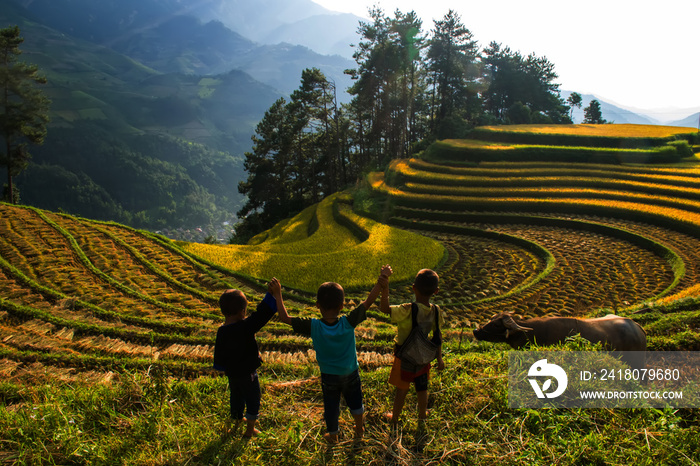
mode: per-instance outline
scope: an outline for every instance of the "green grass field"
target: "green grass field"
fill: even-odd
[[[185,250],[214,263],[235,271],[259,277],[277,277],[284,284],[290,287],[314,293],[321,282],[336,281],[349,290],[370,289],[381,267],[385,263],[391,263],[396,272],[395,279],[399,282],[405,282],[413,278],[419,269],[437,267],[441,262],[445,253],[444,247],[438,242],[417,234],[394,228],[354,214],[350,206],[336,194],[327,198],[314,208],[309,208],[287,221],[283,222],[264,234],[252,239],[251,244],[247,246],[191,244],[184,246]]]

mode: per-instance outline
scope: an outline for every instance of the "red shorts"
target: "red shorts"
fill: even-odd
[[[401,370],[401,360],[397,357],[395,355],[389,379],[389,383],[402,390],[408,390],[412,381],[416,387],[416,391],[422,391],[427,390],[427,381],[429,377],[430,364],[426,365],[425,368],[417,373],[407,372]]]

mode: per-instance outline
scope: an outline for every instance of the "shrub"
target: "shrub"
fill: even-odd
[[[694,155],[690,145],[687,140],[675,140],[667,143],[668,146],[674,147],[679,157],[683,158],[690,157]]]
[[[675,147],[669,145],[644,149],[616,149],[582,146],[526,145],[496,144],[480,141],[444,140],[433,143],[425,152],[423,158],[430,161],[442,161],[495,162],[499,161],[518,162],[556,162],[617,164],[622,163],[673,163],[679,161],[681,157]]]

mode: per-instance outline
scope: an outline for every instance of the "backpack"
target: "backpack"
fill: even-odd
[[[397,349],[395,354],[402,362],[402,369],[414,368],[410,372],[416,372],[423,366],[430,364],[439,354],[442,341],[439,323],[438,307],[434,307],[435,315],[435,328],[432,339],[427,339],[427,334],[423,332],[417,322],[418,306],[415,302],[412,305],[412,329],[405,341]]]

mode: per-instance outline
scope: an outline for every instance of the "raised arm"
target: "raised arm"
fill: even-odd
[[[391,268],[387,265],[382,268],[382,272],[376,282],[365,301],[350,312],[347,317],[348,321],[352,327],[355,327],[367,318],[367,311],[377,298],[384,287],[388,287],[388,277],[391,273]]]
[[[367,310],[374,302],[380,294],[381,290],[383,286],[382,281],[386,282],[388,286],[388,283],[386,277],[380,275],[380,276],[366,299],[362,304]]]
[[[382,267],[381,276],[386,278],[382,282],[381,292],[380,307],[380,312],[387,314],[390,314],[391,311],[389,301],[389,284],[388,277],[394,272],[389,265],[385,265],[387,266]]]
[[[279,318],[282,322],[287,324],[291,324],[291,318],[288,314],[284,305],[282,296],[281,285],[278,279],[273,278],[268,285],[268,291],[272,294],[276,301],[277,307],[277,311]]]
[[[379,296],[383,288],[388,287],[388,278],[393,272],[389,264],[382,267],[380,275],[377,281],[364,302],[362,303],[365,309],[369,308]]]

